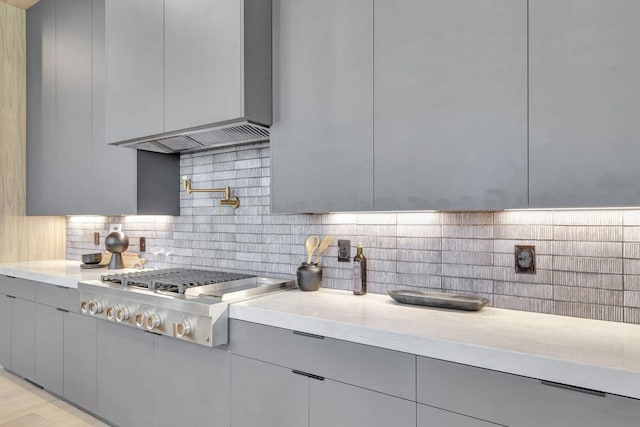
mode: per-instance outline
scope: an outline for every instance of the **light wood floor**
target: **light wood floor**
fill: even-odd
[[[80,410],[37,387],[5,371],[0,368],[0,427],[24,427],[28,426],[51,427],[107,426],[107,425]]]

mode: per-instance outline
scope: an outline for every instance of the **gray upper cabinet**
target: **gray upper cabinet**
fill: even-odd
[[[274,2],[274,121],[271,129],[272,187],[272,211],[288,213],[373,210],[373,0],[326,1],[306,0],[280,0]]]
[[[106,0],[106,87],[107,91],[106,114],[106,142],[126,140],[137,136],[162,133],[164,129],[164,31],[163,27],[164,11],[163,1],[153,0],[120,1],[115,0]]]
[[[530,7],[530,207],[568,207],[637,206],[640,202],[640,172],[637,166],[640,150],[637,119],[640,115],[640,58],[637,54],[640,32],[636,19],[640,14],[640,2],[621,0],[532,0]]]
[[[489,0],[481,2],[473,0],[375,0],[374,67],[375,71],[374,166],[375,210],[449,209],[487,209],[522,208],[527,206],[527,0]]]
[[[139,153],[105,144],[105,0],[42,0],[27,11],[27,215],[108,214],[179,214],[179,160],[177,156],[165,156],[155,153]],[[138,103],[127,117],[138,123],[148,108],[156,104],[152,102],[142,107]]]

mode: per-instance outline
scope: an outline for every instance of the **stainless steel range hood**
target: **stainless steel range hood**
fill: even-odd
[[[163,153],[185,153],[201,151],[214,148],[264,141],[269,140],[269,127],[251,122],[243,119],[243,120],[201,126],[193,128],[114,143],[114,145],[148,151]]]
[[[265,141],[269,140],[269,127],[272,122],[272,19],[271,0],[242,0],[238,2],[197,2],[180,6],[178,2],[173,2],[169,10],[165,4],[164,75],[164,107],[163,116],[155,115],[152,125],[139,127],[155,134],[138,135],[135,130],[120,131],[131,121],[130,116],[118,122],[120,111],[117,97],[113,104],[107,103],[107,119],[114,116],[112,137],[108,133],[107,141],[113,145],[163,153],[187,153],[225,146]],[[212,23],[204,19],[204,28],[195,27],[187,31],[181,26],[185,16],[193,18],[194,13],[208,14],[215,10],[221,18]],[[189,67],[194,68],[191,73],[178,71]],[[188,13],[180,8],[189,8]],[[221,36],[227,37],[222,43]]]

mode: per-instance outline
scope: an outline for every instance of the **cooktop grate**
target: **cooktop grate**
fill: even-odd
[[[157,270],[128,273],[109,274],[101,276],[101,281],[111,283],[153,291],[156,290],[175,293],[184,294],[186,289],[201,286],[256,277],[251,275],[206,270],[186,269],[162,269]]]

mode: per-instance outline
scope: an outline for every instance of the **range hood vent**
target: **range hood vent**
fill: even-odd
[[[268,141],[270,133],[268,127],[246,121],[241,121],[219,125],[214,125],[185,130],[178,132],[119,142],[114,145],[142,150],[163,153],[187,153],[201,151],[226,146]]]

